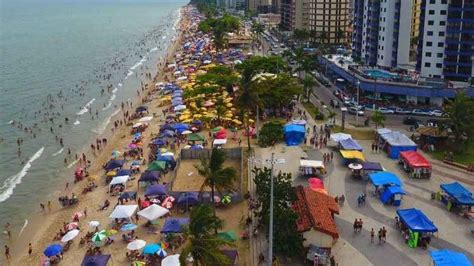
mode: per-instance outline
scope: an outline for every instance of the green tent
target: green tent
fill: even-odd
[[[202,135],[194,133],[195,134],[189,134],[187,137],[188,141],[204,141],[205,139]]]
[[[234,231],[228,231],[224,232],[221,232],[217,234],[218,237],[223,240],[231,242],[235,242],[237,240],[236,235]]]
[[[147,171],[162,171],[166,170],[166,162],[164,161],[153,161],[148,167]]]

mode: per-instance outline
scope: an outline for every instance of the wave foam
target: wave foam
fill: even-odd
[[[116,109],[110,116],[108,116],[105,120],[97,129],[93,130],[91,130],[95,133],[99,134],[99,135],[103,133],[106,129],[108,125],[109,124],[110,124],[112,118],[120,112],[120,109]]]
[[[64,148],[61,148],[61,149],[53,154],[51,155],[54,157],[58,155],[64,151]]]
[[[81,123],[79,122],[81,121],[77,120],[72,124],[74,125],[78,125]]]
[[[87,104],[86,102],[86,106],[85,104],[80,111],[75,114],[79,115],[82,115],[88,112],[89,111],[88,107],[95,101],[95,98],[91,99]]]
[[[158,47],[155,47],[149,50],[150,54],[152,52],[154,52],[158,50]]]
[[[33,162],[39,158],[42,154],[45,148],[43,147],[42,147],[31,157],[23,167],[20,172],[10,177],[5,180],[2,187],[0,187],[0,202],[3,202],[9,198],[13,193],[15,187],[22,182],[22,178],[28,173],[28,171],[31,167]]]
[[[79,159],[76,160],[70,163],[67,167],[68,169],[75,165],[79,160]]]

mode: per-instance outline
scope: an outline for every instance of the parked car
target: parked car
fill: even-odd
[[[444,112],[443,112],[439,110],[434,110],[430,112],[430,116],[441,117],[444,115]]]
[[[335,100],[336,99],[331,99],[330,102],[331,107],[335,108],[339,108],[340,106],[339,101]]]
[[[395,108],[395,113],[398,114],[411,114],[412,112],[413,111],[401,108]]]
[[[430,115],[430,111],[429,110],[419,109],[413,109],[412,112],[413,115]]]
[[[351,114],[355,115],[357,114],[359,116],[364,116],[364,111],[360,110],[356,107],[351,107],[349,108],[348,109],[348,113]]]
[[[383,114],[394,114],[395,112],[395,111],[384,107],[380,107],[379,109],[378,107],[378,111]]]
[[[365,111],[366,110],[374,111],[373,110],[374,105],[372,104],[365,104],[364,107]]]
[[[403,124],[408,125],[413,125],[417,124],[421,122],[420,120],[415,118],[411,116],[408,116],[403,119]]]

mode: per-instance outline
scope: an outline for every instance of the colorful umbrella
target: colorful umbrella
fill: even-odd
[[[74,229],[68,232],[62,237],[61,242],[67,242],[73,239],[78,236],[78,235],[80,231],[76,229]]]
[[[66,227],[67,231],[68,231],[78,228],[78,223],[76,222],[72,222],[68,224],[67,225]]]
[[[102,230],[98,232],[93,235],[91,239],[93,242],[98,243],[103,242],[101,241],[107,237],[107,233],[106,230]]]
[[[117,234],[118,232],[118,231],[114,229],[109,229],[111,230],[107,230],[106,234],[108,235],[106,236],[111,236]]]
[[[320,189],[324,189],[324,185],[323,181],[318,178],[310,178],[308,179],[309,187],[313,190]]]
[[[157,253],[160,249],[162,249],[160,245],[155,243],[151,244],[149,244],[144,247],[143,254],[153,254]]]
[[[223,196],[221,201],[223,204],[227,204],[231,203],[231,197],[228,195],[224,195],[226,196]]]
[[[116,158],[120,156],[121,154],[119,151],[115,150],[114,150],[111,155],[112,157]]]
[[[61,253],[63,248],[62,247],[60,244],[51,244],[43,252],[45,256],[49,257],[57,255]]]
[[[145,262],[139,261],[134,261],[132,264],[132,266],[144,266],[147,264]]]
[[[131,242],[127,245],[127,249],[132,250],[137,250],[141,249],[146,246],[146,241],[140,239],[136,239],[138,240],[135,240]]]
[[[166,251],[162,248],[161,248],[155,253],[159,256],[162,257],[166,257],[168,255]]]
[[[128,231],[135,230],[138,226],[132,223],[129,223],[124,225],[119,229],[122,231]]]

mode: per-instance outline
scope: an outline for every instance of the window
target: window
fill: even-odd
[[[440,10],[440,15],[446,15],[447,13],[447,11],[445,10]]]
[[[446,0],[441,0],[442,5],[443,4],[447,4],[448,1]]]
[[[431,57],[432,53],[430,52],[426,52],[425,55],[427,57]]]
[[[436,66],[438,68],[442,68],[442,64],[441,63],[437,63]]]
[[[444,47],[444,43],[442,42],[438,42],[438,47]]]
[[[428,25],[434,25],[434,21],[433,20],[429,20],[428,23]]]
[[[425,67],[431,67],[431,63],[427,62],[425,63]]]
[[[439,25],[442,26],[446,25],[446,21],[441,21],[440,20]]]
[[[383,60],[383,55],[381,55],[381,59]]]
[[[432,42],[427,42],[426,45],[427,47],[431,47],[432,46]]]
[[[433,36],[433,31],[427,31],[427,35],[429,36]]]
[[[440,58],[444,57],[443,56],[443,53],[437,53],[437,57]]]
[[[434,0],[430,0],[430,4],[435,4],[437,2]]]
[[[445,32],[444,31],[440,31],[439,34],[440,38],[441,37],[445,36]]]
[[[429,12],[429,15],[434,15],[435,13],[435,11],[433,10],[429,10],[428,14]]]

